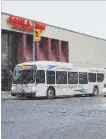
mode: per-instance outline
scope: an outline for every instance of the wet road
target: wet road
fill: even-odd
[[[48,100],[44,99],[38,100],[17,100],[11,99],[7,100],[7,99],[2,100],[1,106],[2,118],[2,125],[1,129],[2,135],[2,139],[106,139],[106,98],[102,96],[98,96],[100,97],[77,97],[60,99]]]

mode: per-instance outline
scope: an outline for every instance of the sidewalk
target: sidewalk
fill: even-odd
[[[3,99],[8,99],[15,98],[11,96],[11,92],[1,91],[1,99],[5,100]]]
[[[11,92],[9,91],[1,91],[1,94],[11,94]]]

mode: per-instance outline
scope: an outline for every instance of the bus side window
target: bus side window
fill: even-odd
[[[68,84],[78,84],[78,73],[76,72],[68,72]]]
[[[47,78],[46,77],[47,80],[47,84],[55,84],[55,71],[48,71],[46,72]]]
[[[97,73],[97,82],[103,82],[104,78],[104,74],[100,73]]]
[[[56,83],[59,84],[67,84],[67,72],[65,71],[56,71]]]
[[[89,73],[88,76],[89,82],[96,82],[96,73]]]
[[[88,83],[87,74],[88,73],[80,72],[79,75],[79,84],[87,84]]]
[[[45,83],[45,71],[43,70],[37,70],[37,74],[36,79],[37,83]]]

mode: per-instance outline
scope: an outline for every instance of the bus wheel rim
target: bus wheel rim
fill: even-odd
[[[53,95],[53,91],[51,90],[49,90],[48,93],[49,96],[52,96]]]

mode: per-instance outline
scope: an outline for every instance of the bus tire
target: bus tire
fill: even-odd
[[[99,94],[99,90],[97,86],[96,85],[93,89],[93,96],[97,96]]]
[[[55,98],[55,89],[53,87],[49,87],[47,91],[47,97],[48,99],[52,99]]]

